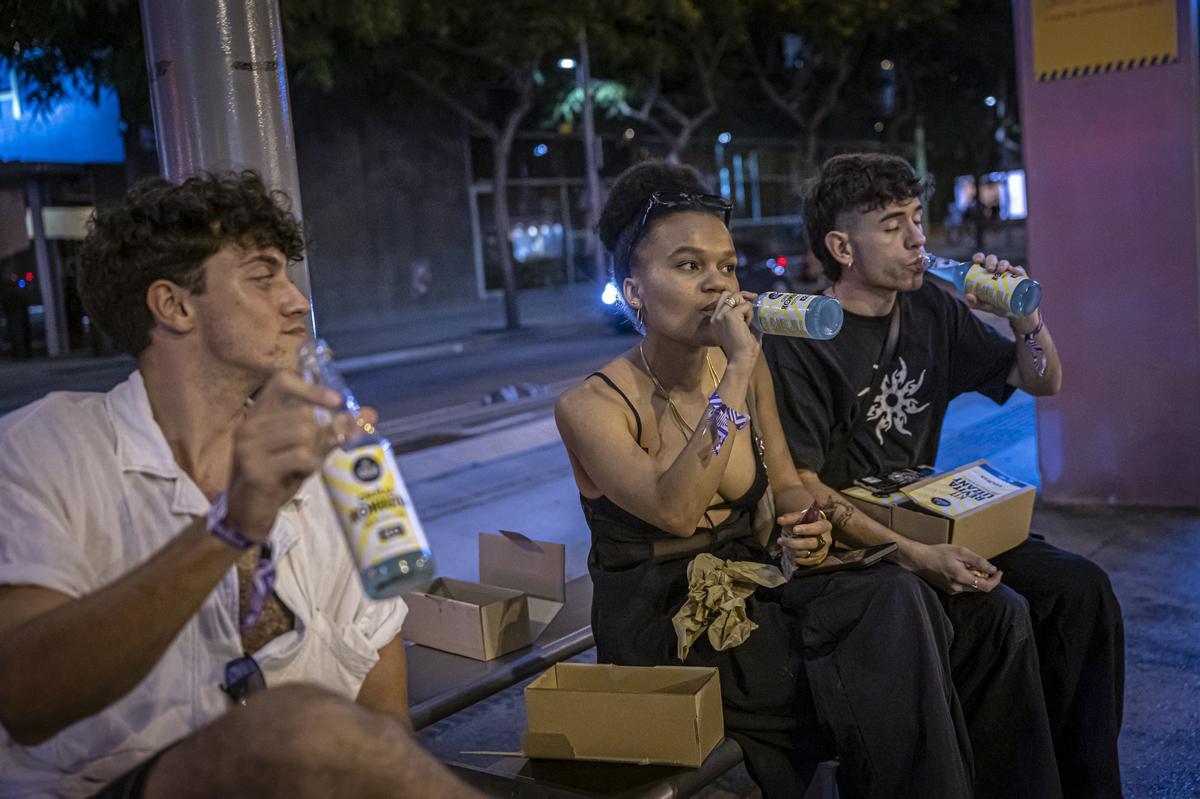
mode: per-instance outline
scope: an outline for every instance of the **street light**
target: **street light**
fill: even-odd
[[[582,94],[583,143],[587,184],[588,206],[588,230],[594,230],[599,223],[600,207],[602,200],[599,173],[602,151],[598,151],[594,123],[593,94],[590,82],[590,61],[586,26],[579,31],[579,60],[568,57],[559,58],[556,65],[561,69],[575,71],[576,88]],[[597,246],[594,237],[587,237],[588,245],[592,252],[595,276],[598,281],[605,281],[607,265],[603,249]]]

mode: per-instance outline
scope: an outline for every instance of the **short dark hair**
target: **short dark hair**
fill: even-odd
[[[924,197],[928,190],[928,182],[917,176],[908,162],[898,156],[876,153],[852,153],[834,156],[823,164],[817,176],[806,185],[802,201],[802,215],[813,252],[819,259],[828,278],[835,282],[841,277],[842,267],[825,246],[825,235],[836,228],[838,217],[846,211],[866,212],[879,209],[891,204]]]
[[[302,259],[305,244],[301,226],[290,210],[290,200],[284,192],[268,190],[257,172],[250,170],[239,172],[201,173],[177,185],[159,177],[142,180],[129,189],[118,206],[97,211],[89,222],[89,231],[80,251],[77,275],[80,295],[89,317],[112,338],[119,348],[136,356],[149,345],[153,319],[146,303],[146,291],[156,280],[168,280],[199,294],[205,290],[202,263],[228,244],[278,249],[290,262]]]

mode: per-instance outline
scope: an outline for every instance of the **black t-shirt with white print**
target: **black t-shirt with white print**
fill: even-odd
[[[1005,381],[1015,361],[1015,344],[973,315],[965,302],[927,280],[918,290],[898,294],[902,319],[897,347],[879,391],[862,402],[864,417],[842,458],[827,452],[835,429],[847,430],[858,395],[872,385],[873,365],[880,355],[888,332],[889,316],[869,317],[846,312],[843,328],[834,339],[823,341],[777,336],[764,337],[764,352],[773,377],[780,418],[796,467],[816,471],[824,484],[841,490],[863,476],[885,474],[895,469],[935,463],[942,424],[949,401],[960,394],[976,390],[1002,405],[1014,391]]]

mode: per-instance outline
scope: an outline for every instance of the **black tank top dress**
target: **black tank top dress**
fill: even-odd
[[[709,508],[730,510],[730,515],[716,527],[698,529],[692,538],[684,539],[653,526],[604,497],[593,499],[581,496],[581,504],[592,535],[588,564],[593,586],[592,623],[599,661],[628,665],[678,665],[716,667],[720,672],[726,731],[742,745],[749,768],[766,795],[785,795],[794,788],[802,789],[822,755],[830,755],[833,747],[819,742],[814,708],[806,682],[797,627],[779,601],[779,589],[760,588],[746,600],[747,617],[759,626],[742,645],[720,652],[713,650],[705,634],[698,637],[682,664],[676,657],[677,639],[671,619],[687,599],[687,565],[702,551],[726,560],[769,562],[768,556],[753,534],[751,514],[767,486],[766,468],[757,452],[755,482],[742,497]],[[635,416],[639,447],[642,427],[640,416],[626,395],[604,373],[594,373],[622,396]],[[796,772],[787,751],[793,749],[807,763],[799,768],[807,773],[785,778],[778,770]],[[777,782],[777,790],[767,793],[766,787]]]
[[[843,796],[965,796],[971,789],[962,783],[965,729],[961,727],[942,646],[948,647],[950,631],[935,597],[921,581],[891,563],[868,570],[795,579],[776,589],[761,587],[745,600],[747,617],[758,626],[742,645],[716,652],[701,634],[682,663],[676,657],[677,638],[671,619],[687,599],[687,565],[702,551],[730,561],[771,562],[752,530],[752,513],[769,482],[761,454],[755,446],[756,474],[751,488],[741,498],[711,507],[731,510],[727,519],[712,528],[699,528],[690,539],[677,537],[624,510],[606,497],[580,499],[592,535],[588,563],[593,586],[592,624],[599,662],[641,666],[674,665],[713,667],[719,669],[726,732],[742,746],[748,771],[767,798],[802,796],[818,762],[840,756],[839,783]],[[932,641],[913,636],[908,647],[880,649],[869,627],[895,624],[936,631]],[[909,724],[934,726],[911,745],[896,742],[897,725],[866,720],[877,714]],[[588,377],[599,377],[625,400],[635,417],[639,447],[643,422],[632,402],[605,374],[598,372]],[[910,794],[904,781],[916,778],[921,790]],[[892,667],[907,660],[916,673]],[[942,697],[927,713],[929,695]],[[880,676],[883,662],[890,670]]]

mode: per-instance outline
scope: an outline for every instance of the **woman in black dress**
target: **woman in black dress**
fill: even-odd
[[[593,626],[600,661],[631,665],[679,664],[679,644],[672,619],[688,598],[688,564],[703,552],[725,561],[771,562],[753,527],[754,510],[770,483],[779,523],[792,534],[779,540],[783,554],[801,567],[819,564],[829,552],[831,528],[827,522],[799,523],[812,498],[801,485],[789,457],[759,341],[749,325],[754,294],[739,292],[727,201],[708,194],[696,170],[662,162],[647,162],[629,169],[614,185],[600,221],[600,235],[614,262],[614,281],[645,339],[560,398],[555,416],[573,468],[592,535],[589,565],[594,587]],[[801,796],[819,760],[839,757],[838,780],[843,796],[965,797],[971,794],[971,755],[946,656],[950,628],[935,597],[922,580],[887,562],[866,570],[800,577],[775,588],[760,588],[746,599],[746,616],[757,626],[741,644],[716,650],[705,634],[694,640],[682,663],[720,669],[727,733],[742,745],[749,771],[767,797]],[[717,416],[728,432],[718,433]]]

